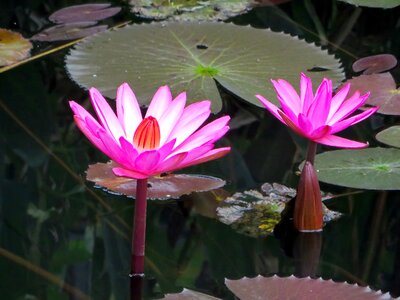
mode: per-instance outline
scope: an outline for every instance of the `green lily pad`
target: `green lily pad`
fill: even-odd
[[[254,237],[262,237],[272,234],[275,227],[281,220],[281,214],[285,208],[286,204],[296,195],[296,190],[277,183],[266,183],[261,186],[262,193],[255,190],[251,190],[240,193],[238,192],[224,200],[220,207],[216,208],[218,219],[223,223],[229,225],[238,232]],[[341,214],[337,212],[329,210],[324,204],[323,206],[325,223],[339,218]],[[321,192],[322,200],[331,199],[333,195]]]
[[[251,1],[247,0],[188,0],[177,0],[173,1],[159,0],[129,0],[132,7],[132,12],[141,17],[160,20],[169,19],[177,21],[211,20],[224,20],[236,16],[245,12],[251,8]]]
[[[400,5],[400,4],[399,0],[341,0],[341,1],[358,6],[364,6],[378,8],[392,8]]]
[[[378,190],[396,190],[400,189],[400,149],[388,148],[369,148],[358,150],[340,150],[325,152],[316,156],[315,167],[318,173],[319,180],[328,183],[347,187]]]
[[[161,85],[168,84],[175,95],[182,91],[187,91],[189,103],[205,99],[212,100],[212,111],[218,112],[222,105],[215,80],[229,91],[247,101],[261,107],[261,103],[256,99],[255,94],[260,93],[277,104],[276,94],[269,80],[273,78],[284,78],[297,87],[300,72],[310,70],[307,75],[319,82],[324,77],[330,78],[338,84],[344,77],[339,61],[332,55],[314,45],[286,34],[273,32],[265,29],[256,29],[249,26],[240,26],[224,23],[213,23],[169,22],[126,26],[120,30],[104,32],[88,38],[78,44],[66,58],[67,68],[70,75],[79,85],[86,88],[94,86],[101,90],[106,96],[114,98],[116,89],[122,82],[128,82],[134,90],[142,105],[148,105],[157,88]]]
[[[386,129],[380,132],[376,135],[376,139],[380,142],[394,147],[400,148],[400,125],[396,125],[398,126],[393,126]]]

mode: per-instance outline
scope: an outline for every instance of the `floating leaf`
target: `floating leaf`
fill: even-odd
[[[29,57],[31,48],[32,48],[32,44],[20,34],[9,30],[0,28],[0,66],[4,66],[12,64],[18,61]]]
[[[381,54],[377,55],[371,56],[361,58],[354,62],[352,66],[354,72],[359,72],[364,71],[363,74],[367,75],[371,74],[378,73],[389,70],[393,68],[397,65],[397,61],[396,57],[390,54]]]
[[[215,177],[198,175],[174,174],[170,174],[165,176],[148,178],[148,199],[164,199],[179,198],[180,196],[194,192],[203,192],[219,188],[225,185],[225,181]],[[136,180],[128,178],[115,176],[111,169],[116,166],[112,161],[108,163],[99,163],[92,165],[90,165],[87,171],[87,180],[95,182],[97,186],[105,188],[110,192],[135,197],[136,193]]]
[[[363,6],[379,8],[392,8],[400,5],[400,4],[399,0],[340,0],[357,6]]]
[[[113,16],[120,12],[121,8],[119,7],[114,7],[108,8],[112,5],[109,3],[102,3],[96,4],[91,4],[76,5],[64,8],[59,10],[55,12],[49,16],[49,20],[55,23],[71,23],[89,21],[96,21],[105,19]]]
[[[396,89],[396,84],[391,74],[387,72],[386,73],[366,75],[362,75],[351,79],[346,82],[352,83],[351,84],[350,94],[354,93],[357,90],[363,94],[369,92],[371,93],[367,100],[366,104],[373,106],[379,106],[378,112],[383,114],[394,115],[400,115],[400,89]]]
[[[376,135],[376,139],[380,142],[394,147],[400,148],[400,125],[396,125],[398,126],[393,126],[386,129],[380,132]]]
[[[260,93],[276,103],[276,94],[268,79],[273,78],[284,78],[297,86],[300,71],[313,70],[308,73],[316,82],[328,76],[335,82],[342,81],[343,75],[340,64],[333,56],[313,45],[286,34],[273,32],[268,30],[223,23],[170,23],[157,23],[128,26],[115,31],[105,32],[89,38],[79,43],[66,58],[68,72],[77,83],[86,88],[93,86],[99,88],[107,97],[115,97],[116,87],[126,81],[132,86],[142,105],[148,105],[156,89],[161,85],[168,84],[175,95],[184,90],[188,92],[188,100],[192,102],[204,99],[211,99],[213,112],[221,110],[221,99],[214,79],[232,93],[255,105],[262,106],[254,95]]]
[[[251,2],[247,0],[205,0],[207,1],[193,0],[189,1],[185,0],[165,1],[166,0],[131,0],[132,12],[144,18],[148,18],[160,20],[169,19],[177,21],[213,20],[224,20],[236,16],[245,12],[251,8]]]
[[[396,190],[400,189],[400,149],[388,148],[369,148],[358,150],[338,150],[325,152],[316,156],[315,167],[318,173],[319,180],[324,182],[347,187],[378,190]]]
[[[217,208],[217,214],[221,222],[230,226],[239,232],[250,236],[255,237],[270,235],[273,231],[275,226],[281,221],[281,214],[284,209],[286,204],[296,195],[296,190],[277,183],[271,184],[265,182],[262,187],[263,194],[255,190],[244,191],[243,193],[236,193],[232,196],[227,198],[220,207]],[[328,222],[339,218],[342,214],[329,210],[324,204],[324,222]],[[321,193],[324,200],[331,198],[332,194]]]
[[[217,298],[198,292],[187,289],[183,289],[183,291],[181,293],[177,294],[168,294],[163,298],[161,299],[168,300],[219,300],[219,298]]]
[[[306,278],[298,278],[294,276],[286,277],[279,277],[275,275],[271,277],[264,277],[260,275],[254,278],[244,278],[237,280],[232,280],[226,279],[225,284],[239,299],[244,300],[262,299],[275,300],[286,299],[307,300],[328,299],[335,300],[350,299],[354,300],[377,299],[392,299],[388,293],[384,294],[379,291],[373,291],[368,287],[364,287],[354,284],[334,282],[333,280],[324,280],[321,278],[316,279]]]
[[[66,40],[77,39],[92,35],[96,33],[101,32],[107,30],[108,26],[107,25],[91,26],[96,24],[98,22],[90,21],[85,22],[80,22],[65,24],[58,25],[50,27],[31,37],[31,40],[51,42],[54,41],[61,41]]]

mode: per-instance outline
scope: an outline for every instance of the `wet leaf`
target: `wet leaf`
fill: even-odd
[[[55,12],[49,16],[49,20],[55,23],[70,23],[92,21],[96,21],[105,19],[113,16],[120,12],[121,8],[119,7],[109,7],[112,5],[109,3],[100,3],[96,4],[95,3],[91,4],[76,5],[72,6],[61,9]]]
[[[351,79],[346,82],[351,83],[351,88],[349,94],[354,93],[357,89],[362,94],[369,92],[371,93],[367,100],[366,104],[372,106],[380,106],[378,112],[382,114],[395,115],[400,115],[400,89],[396,89],[396,84],[391,74],[387,72],[386,73],[366,75],[362,75]]]
[[[183,291],[181,293],[177,294],[168,294],[163,298],[161,299],[168,300],[217,300],[220,298],[217,298],[198,292],[187,289],[183,289]]]
[[[254,278],[244,278],[237,280],[232,280],[226,279],[225,284],[239,299],[244,300],[262,299],[275,300],[286,299],[307,300],[328,299],[335,300],[350,299],[354,300],[377,299],[392,299],[388,293],[384,294],[379,291],[373,291],[368,287],[364,287],[354,284],[334,282],[333,280],[324,280],[321,278],[316,279],[306,278],[297,278],[293,275],[289,277],[279,277],[275,275],[271,277],[262,277],[260,275]]]
[[[359,150],[338,150],[325,152],[316,156],[315,167],[318,173],[319,180],[324,182],[347,187],[367,189],[378,190],[396,190],[400,189],[400,149],[388,148],[368,148]]]
[[[73,39],[77,39],[89,36],[99,32],[107,30],[108,26],[104,25],[92,26],[97,23],[94,21],[88,21],[86,22],[79,22],[66,24],[56,25],[48,28],[38,33],[31,37],[31,40],[40,41],[44,41],[48,42],[69,40]]]
[[[397,0],[351,0],[341,0],[341,1],[358,6],[363,6],[379,8],[392,8],[400,5],[400,2]]]
[[[4,66],[12,64],[16,62],[24,59],[30,56],[30,52],[32,45],[29,40],[25,39],[21,34],[5,29],[0,28],[0,66]]]
[[[200,192],[207,191],[219,188],[225,185],[225,181],[215,177],[199,175],[175,174],[171,174],[161,177],[153,177],[148,180],[148,199],[164,199],[179,198],[180,196],[194,192]],[[116,165],[110,161],[109,163],[99,163],[92,165],[90,165],[87,171],[87,180],[95,182],[98,187],[105,188],[111,193],[122,194],[128,196],[135,197],[136,193],[136,180],[123,177],[118,177],[113,174],[112,169]]]
[[[397,61],[396,57],[390,54],[378,54],[380,55],[375,55],[361,58],[354,62],[352,66],[354,72],[359,72],[364,71],[363,74],[367,75],[371,74],[378,73],[389,70],[393,68],[397,65]]]
[[[148,18],[160,20],[168,19],[178,21],[212,20],[224,20],[238,15],[244,13],[251,8],[251,2],[247,0],[208,0],[204,1],[196,0],[177,0],[173,1],[155,0],[131,0],[132,12],[144,18]]]
[[[386,129],[380,132],[376,135],[376,139],[380,142],[394,147],[400,148],[400,125],[396,125],[398,126],[393,126]]]
[[[284,78],[298,87],[299,73],[306,70],[315,70],[308,73],[314,80],[319,81],[324,77],[330,77],[335,82],[342,81],[343,75],[339,61],[321,49],[289,35],[266,30],[223,23],[193,23],[187,22],[171,23],[157,23],[128,26],[115,31],[102,33],[84,40],[68,55],[66,61],[69,74],[77,83],[86,88],[96,86],[108,97],[115,97],[116,87],[126,81],[132,86],[142,105],[148,105],[156,89],[161,85],[168,84],[174,94],[184,91],[188,91],[188,101],[193,102],[204,99],[211,99],[213,112],[221,110],[221,99],[214,79],[232,93],[255,105],[262,106],[255,96],[259,92],[277,104],[276,94],[269,78]],[[315,67],[321,67],[317,72]]]
[[[254,237],[266,236],[272,234],[274,227],[278,224],[281,219],[281,214],[285,208],[285,206],[296,194],[296,190],[277,183],[264,183],[261,188],[264,194],[254,190],[245,191],[241,193],[236,193],[224,200],[223,204],[217,208],[217,214],[220,221],[225,224],[229,225],[236,230],[241,233]],[[342,214],[329,210],[324,204],[324,222],[328,222],[339,218]],[[332,194],[321,193],[323,200],[331,198]]]

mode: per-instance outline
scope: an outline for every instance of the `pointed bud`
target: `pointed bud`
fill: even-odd
[[[142,120],[142,121],[137,128],[134,135],[133,140],[133,144],[140,150],[151,150],[159,147],[160,143],[160,128],[156,118],[150,116]]]
[[[322,231],[323,223],[323,215],[321,194],[318,179],[313,165],[308,161],[306,161],[303,168],[298,186],[294,212],[294,224],[297,230],[301,232],[311,232]]]

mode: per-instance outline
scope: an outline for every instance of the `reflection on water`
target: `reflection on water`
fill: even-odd
[[[165,293],[179,293],[183,287],[225,299],[234,299],[233,295],[225,285],[224,280],[277,274],[281,276],[318,277],[356,283],[400,295],[400,208],[400,194],[395,191],[367,191],[345,197],[328,200],[325,205],[344,214],[342,218],[326,225],[321,234],[294,234],[288,226],[271,236],[258,238],[242,234],[217,220],[215,210],[226,195],[258,187],[265,182],[277,182],[294,187],[299,179],[294,171],[304,157],[306,143],[292,134],[277,121],[257,108],[242,102],[228,101],[232,95],[220,90],[225,104],[224,112],[233,115],[236,126],[220,144],[234,146],[229,157],[187,170],[191,173],[211,175],[228,180],[224,192],[191,194],[178,200],[148,201],[146,278],[129,279],[130,241],[133,210],[132,199],[103,192],[84,180],[84,174],[89,164],[106,161],[105,157],[93,148],[78,132],[72,122],[67,100],[73,99],[89,108],[86,92],[67,78],[63,61],[66,50],[31,62],[0,74],[0,294],[5,299],[129,299],[131,293],[139,295],[138,286],[145,299],[161,298]],[[234,19],[236,23],[265,27],[296,33],[310,41],[318,41],[322,31],[330,42],[342,41],[336,51],[351,78],[350,67],[355,58],[377,53],[399,53],[398,9],[355,8],[342,2],[329,1],[331,5],[323,5],[316,1],[306,1],[316,10],[316,16],[298,2],[292,1],[277,7],[261,7]],[[0,5],[0,27],[17,30],[28,38],[48,25],[47,16],[68,3],[57,4],[51,1],[27,2],[23,4],[3,0]],[[398,123],[398,117],[378,116],[345,132],[348,137],[361,137],[373,146],[378,145],[373,137],[378,129]],[[321,189],[337,194],[355,190],[321,184]],[[116,23],[133,18],[127,9],[112,20]],[[39,44],[34,51],[47,50],[48,44]],[[400,72],[398,67],[391,71],[398,82]]]

